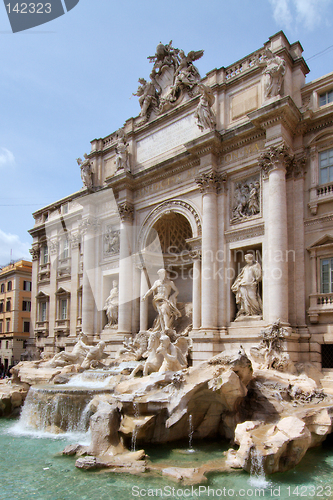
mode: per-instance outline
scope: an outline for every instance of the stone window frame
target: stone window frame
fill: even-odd
[[[317,323],[319,320],[319,316],[324,314],[333,313],[333,292],[322,292],[322,282],[321,263],[324,258],[328,258],[333,259],[333,235],[326,234],[322,238],[307,249],[310,254],[311,264],[311,268],[312,290],[309,296],[310,302],[310,306],[308,310],[308,313],[311,323]]]
[[[320,259],[320,289],[321,293],[333,293],[333,254],[332,256],[328,256],[322,257]],[[323,264],[324,260],[326,260],[330,261],[329,266],[329,275],[330,275],[327,283],[329,287],[329,291],[324,291],[323,288],[324,283],[323,276]]]
[[[36,323],[48,323],[49,319],[49,296],[43,292],[39,292],[39,293],[36,297],[37,304],[36,311]],[[43,311],[42,304],[45,304],[45,317],[43,317]]]
[[[70,315],[71,295],[70,291],[67,290],[62,287],[60,287],[55,294],[56,302],[56,312],[55,327],[55,331],[56,335],[65,335],[65,336],[69,335],[70,329]],[[63,313],[64,309],[63,308],[65,302],[66,304],[66,314],[63,318]]]
[[[69,319],[70,311],[70,295],[71,295],[69,291],[61,287],[60,287],[55,294],[56,298],[56,320],[59,321],[67,320]],[[64,301],[66,304],[66,317],[63,317],[63,305]]]
[[[320,181],[320,154],[333,148],[333,127],[319,134],[312,140],[309,146],[310,154],[310,198],[308,206],[312,215],[317,215],[318,207],[321,204],[333,201],[333,180],[327,183],[323,184]]]
[[[318,103],[319,107],[322,107],[333,103],[333,88],[331,88],[322,93],[318,93]],[[323,103],[321,102],[323,97],[325,97],[325,102]]]

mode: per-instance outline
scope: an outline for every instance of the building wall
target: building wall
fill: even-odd
[[[0,313],[0,320],[3,324],[2,332],[0,334],[1,347],[0,348],[0,357],[3,363],[7,360],[9,364],[20,362],[21,355],[25,349],[25,344],[30,335],[31,327],[30,311],[31,307],[31,287],[32,279],[31,275],[32,263],[28,261],[21,260],[10,264],[1,269],[0,274],[0,300],[4,305],[4,312]],[[10,299],[10,311],[6,311],[6,303]],[[24,322],[29,323],[29,328],[24,332]],[[9,281],[13,284],[11,291],[7,291]],[[8,319],[10,323],[9,331],[7,331],[6,325]],[[24,282],[31,284],[26,286],[27,290],[24,290]],[[23,310],[23,301],[26,302],[25,307],[26,311]],[[1,292],[2,284],[5,292]]]
[[[193,322],[194,362],[205,359],[217,352],[238,348],[241,343],[247,350],[260,339],[260,330],[279,318],[289,331],[285,346],[293,360],[321,363],[321,343],[333,343],[333,294],[320,294],[320,258],[333,255],[333,182],[322,186],[318,177],[320,153],[333,147],[333,103],[320,106],[320,94],[333,89],[333,73],[313,82],[304,83],[308,68],[302,57],[302,48],[298,41],[292,45],[280,31],[255,52],[228,67],[212,70],[201,81],[212,89],[215,99],[212,109],[216,118],[216,130],[199,130],[194,118],[200,96],[185,98],[178,106],[142,123],[135,117],[125,123],[123,130],[127,137],[130,171],[116,171],[118,132],[92,142],[89,158],[93,169],[93,190],[83,189],[35,213],[35,225],[31,232],[33,239],[33,332],[38,348],[50,354],[60,349],[71,349],[81,328],[94,343],[101,338],[107,341],[109,351],[114,354],[125,338],[151,325],[155,313],[149,303],[146,310],[139,299],[146,284],[142,258],[149,253],[144,243],[155,224],[168,213],[182,215],[191,226],[191,250],[184,265],[187,274],[184,282],[178,277],[176,281],[184,301],[193,302]],[[252,250],[262,265],[263,279],[259,289],[263,300],[263,318],[235,323],[236,301],[230,287],[244,263],[244,253]],[[272,97],[266,96],[262,60],[267,48],[286,62],[281,93]],[[114,279],[119,282],[120,305],[118,330],[105,330],[106,318],[103,308]],[[240,202],[255,184],[259,198],[259,209],[250,215],[240,215],[236,206]],[[201,274],[195,282],[188,280],[190,270],[195,267]],[[170,265],[170,270],[181,268],[165,256],[161,265]],[[40,318],[43,302],[46,306],[45,319]],[[206,255],[212,250],[212,263]],[[62,315],[67,300],[67,312]],[[44,260],[44,246],[48,249]]]

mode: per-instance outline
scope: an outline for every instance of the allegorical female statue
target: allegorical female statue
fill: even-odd
[[[103,309],[106,311],[106,315],[108,320],[108,324],[106,326],[110,327],[118,324],[118,315],[119,295],[118,284],[116,280],[114,280],[113,283],[113,287],[110,292],[110,294],[106,300],[105,305]]]
[[[236,297],[236,303],[238,307],[238,310],[235,321],[245,319],[245,317],[251,317],[256,316],[261,318],[262,314],[262,301],[259,292],[259,283],[261,280],[262,273],[260,264],[255,260],[252,253],[247,253],[245,256],[246,265],[242,269],[233,284],[231,288]]]

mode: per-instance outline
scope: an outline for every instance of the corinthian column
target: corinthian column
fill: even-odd
[[[127,202],[125,202],[118,205],[118,209],[121,220],[120,233],[120,250],[119,273],[119,298],[118,321],[118,333],[131,333],[132,325],[132,299],[133,279],[132,256],[133,222],[133,216],[134,210],[132,205]]]
[[[264,172],[264,176],[268,177],[268,211],[266,220],[267,240],[267,250],[265,254],[266,261],[264,265],[265,270],[264,283],[268,288],[268,298],[269,302],[268,313],[268,321],[273,322],[279,319],[284,323],[288,323],[288,265],[287,258],[288,254],[287,219],[286,178],[286,170],[289,164],[292,159],[286,146],[283,144],[276,147],[272,147],[266,152],[261,155],[259,162]]]
[[[216,275],[218,269],[217,265],[218,235],[217,212],[217,191],[220,184],[220,176],[212,170],[210,172],[204,173],[196,179],[198,185],[202,194],[203,217],[202,234],[202,259],[201,282],[201,329],[212,330],[217,329],[217,311],[218,289],[218,283]]]

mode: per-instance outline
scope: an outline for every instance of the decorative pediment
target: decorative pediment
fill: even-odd
[[[55,294],[56,295],[70,295],[70,291],[69,291],[62,287],[59,287]]]
[[[327,143],[328,145],[332,143],[333,143],[333,128],[331,128],[324,131],[323,131],[316,135],[311,141],[309,145],[310,147],[315,146],[322,143]]]
[[[325,246],[333,246],[333,236],[329,235],[330,234],[326,234],[323,236],[317,241],[314,244],[307,248],[308,252],[309,251],[324,247]]]
[[[36,295],[36,299],[49,299],[49,295],[46,294],[42,291],[41,291]]]

